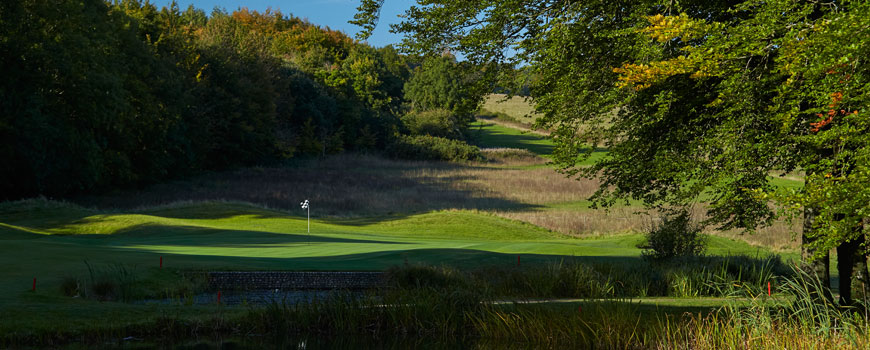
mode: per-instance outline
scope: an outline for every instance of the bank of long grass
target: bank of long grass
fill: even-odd
[[[768,282],[772,284],[774,293],[781,281],[790,276],[790,271],[778,256],[752,257],[744,255],[685,258],[662,262],[653,262],[645,260],[628,262],[592,262],[568,259],[549,263],[510,267],[494,266],[460,269],[449,266],[412,266],[394,267],[387,270],[389,285],[399,289],[410,289],[428,287],[444,290],[478,289],[493,298],[521,299],[562,298],[580,298],[589,299],[667,297],[686,298],[709,297],[758,297],[765,294]]]
[[[862,349],[869,345],[868,325],[863,315],[845,310],[834,304],[806,302],[815,289],[799,274],[784,279],[780,292],[791,297],[779,300],[756,295],[744,302],[730,301],[722,308],[701,310],[679,307],[652,307],[626,299],[589,300],[566,304],[495,304],[480,301],[487,299],[486,292],[474,289],[450,289],[450,293],[435,286],[422,286],[400,289],[377,298],[350,299],[341,297],[307,304],[292,305],[277,303],[249,314],[248,322],[277,337],[297,336],[301,334],[316,333],[322,336],[347,335],[378,337],[410,336],[431,339],[470,339],[483,348],[522,344],[543,348],[581,347],[599,349],[651,348],[656,349],[831,349]]]

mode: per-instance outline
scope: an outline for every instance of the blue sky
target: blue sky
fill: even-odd
[[[210,13],[216,6],[232,11],[242,7],[246,7],[252,10],[262,11],[269,7],[281,10],[282,13],[289,14],[302,18],[306,18],[312,23],[343,31],[353,37],[359,30],[358,26],[346,23],[353,18],[360,0],[203,0],[177,0],[180,8],[185,9],[191,4]],[[401,40],[401,36],[388,32],[390,23],[396,23],[400,20],[396,17],[414,4],[415,0],[385,0],[381,15],[381,19],[372,36],[368,39],[368,43],[374,46],[379,47],[397,43]],[[159,7],[168,5],[172,0],[150,0]]]

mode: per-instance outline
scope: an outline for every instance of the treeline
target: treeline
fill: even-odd
[[[343,34],[276,11],[256,12],[243,9],[229,13],[218,9],[209,14],[191,7],[181,11],[175,4],[162,8],[136,0],[64,0],[52,1],[26,0],[0,3],[0,64],[4,71],[0,86],[0,156],[5,161],[0,171],[0,200],[37,195],[62,196],[88,191],[139,185],[209,169],[218,169],[255,164],[298,156],[317,156],[347,151],[396,149],[396,141],[406,140],[410,131],[400,117],[412,107],[405,103],[404,87],[420,60],[413,61],[390,47],[377,49],[357,42]],[[428,107],[466,110],[452,102],[432,102]],[[457,119],[451,111],[448,118],[460,129],[469,121],[467,114]],[[459,66],[454,60],[435,58],[449,61],[451,68]]]

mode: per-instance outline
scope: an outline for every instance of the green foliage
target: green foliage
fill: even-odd
[[[404,115],[401,119],[403,123],[410,131],[412,135],[426,135],[444,138],[455,139],[461,139],[464,137],[462,128],[457,117],[448,110],[442,109],[436,109],[420,112],[412,111]]]
[[[469,123],[473,121],[474,113],[482,101],[482,94],[475,93],[476,79],[480,78],[473,75],[474,67],[466,63],[458,63],[450,56],[436,56],[425,59],[420,66],[416,68],[404,88],[405,98],[410,104],[414,111],[426,111],[436,109],[442,109],[450,111],[456,117],[458,125],[465,129]]]
[[[693,257],[703,255],[706,248],[706,237],[703,233],[703,227],[693,222],[691,215],[687,210],[681,210],[674,214],[664,215],[660,222],[649,228],[645,234],[646,241],[639,247],[643,249],[642,257],[654,261],[663,261],[678,258]]]
[[[403,100],[402,86],[410,75],[406,58],[391,48],[376,49],[356,42],[340,32],[321,28],[300,19],[269,10],[263,13],[242,9],[229,13],[217,9],[210,15],[191,7],[181,11],[175,4],[159,9],[150,3],[133,0],[107,2],[100,0],[45,2],[27,0],[0,4],[0,62],[7,71],[0,83],[0,156],[11,164],[0,171],[0,200],[39,195],[59,196],[149,183],[204,170],[265,163],[298,154],[319,155],[359,149],[385,148],[400,122],[397,117]]]
[[[420,160],[472,161],[481,160],[482,156],[479,148],[468,144],[462,141],[427,135],[413,136],[400,135],[396,139],[387,149],[386,152],[393,157],[401,159]]]

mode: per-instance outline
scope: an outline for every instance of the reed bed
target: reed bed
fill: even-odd
[[[462,289],[475,289],[484,291],[489,297],[502,299],[579,298],[593,299],[612,298],[661,297],[757,297],[766,294],[765,286],[770,281],[775,287],[780,279],[790,276],[790,270],[777,256],[753,257],[740,255],[723,257],[695,257],[658,262],[636,259],[629,259],[625,261],[591,262],[579,258],[552,263],[509,268],[493,266],[467,270],[462,270],[447,266],[413,266],[397,267],[387,270],[389,286],[400,290],[424,287],[443,290]]]
[[[130,325],[89,329],[72,333],[0,334],[0,346],[37,345],[57,347],[73,341],[83,345],[124,345],[123,339],[159,339],[157,346],[167,347],[194,339],[233,339],[239,346],[281,348],[306,344],[309,340],[353,340],[356,347],[401,348],[411,343],[399,339],[436,346],[485,349],[508,348],[674,349],[866,349],[870,344],[870,331],[865,310],[857,308],[845,308],[819,296],[824,294],[818,280],[796,268],[781,266],[776,260],[733,257],[727,260],[685,261],[669,265],[626,265],[620,268],[602,264],[564,263],[512,271],[488,269],[461,271],[445,268],[410,266],[392,270],[386,287],[361,296],[357,293],[335,293],[327,297],[299,303],[280,301],[263,306],[200,308],[195,317],[178,312],[170,312]],[[620,295],[642,294],[625,285],[644,285],[640,281],[679,275],[680,271],[703,280],[695,284],[696,294],[718,295],[723,303],[721,307],[691,308],[692,298],[683,299],[688,306],[658,306],[641,303]],[[523,293],[530,295],[585,295],[580,301],[551,303],[527,303]],[[768,278],[776,280],[775,296],[770,298],[758,284]],[[679,279],[670,279],[663,293],[674,293]],[[514,302],[505,302],[504,295],[521,296]],[[520,285],[519,289],[510,289],[507,285]],[[664,271],[657,278],[652,271]]]
[[[866,316],[832,303],[813,301],[820,283],[797,271],[783,278],[780,292],[790,298],[773,300],[759,294],[729,301],[721,308],[698,312],[682,312],[678,310],[652,309],[627,299],[615,298],[592,300],[567,305],[557,304],[489,303],[491,289],[466,289],[453,284],[456,277],[435,278],[433,283],[420,283],[391,290],[381,297],[359,299],[337,298],[305,304],[290,305],[276,303],[264,309],[252,310],[246,321],[257,329],[279,337],[288,337],[313,332],[321,336],[345,335],[387,338],[407,336],[424,338],[436,343],[440,339],[470,339],[475,348],[495,348],[532,346],[538,348],[580,347],[598,349],[708,349],[712,348],[747,349],[865,349],[870,343]],[[737,295],[741,288],[734,288],[723,292]]]

